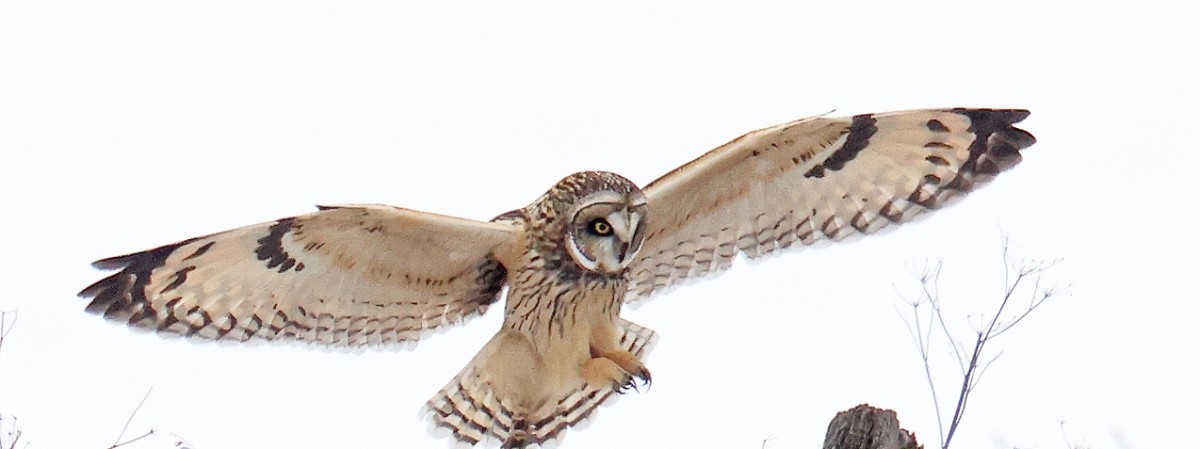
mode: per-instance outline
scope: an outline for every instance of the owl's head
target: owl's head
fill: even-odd
[[[622,273],[634,259],[641,247],[647,227],[647,198],[635,184],[623,177],[612,173],[591,171],[573,174],[559,182],[549,193],[551,201],[556,205],[556,219],[562,226],[562,245],[576,264],[589,271],[600,274],[613,275]]]

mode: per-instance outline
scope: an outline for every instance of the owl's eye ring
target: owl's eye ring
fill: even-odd
[[[602,218],[597,218],[588,223],[588,232],[597,236],[609,236],[613,234],[613,227],[608,221]]]

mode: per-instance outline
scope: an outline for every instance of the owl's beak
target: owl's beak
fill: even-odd
[[[623,267],[627,265],[632,254],[631,249],[635,249],[633,245],[638,224],[641,218],[639,212],[633,211],[627,209],[622,211],[610,213],[608,219],[609,223],[613,226],[614,235],[616,239],[614,250],[614,255],[617,262]]]

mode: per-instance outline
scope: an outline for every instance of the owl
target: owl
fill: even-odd
[[[136,328],[203,339],[232,341],[287,340],[342,347],[413,343],[435,330],[482,314],[493,304],[504,299],[503,325],[470,362],[425,405],[428,418],[458,441],[514,448],[546,443],[585,418],[609,398],[652,380],[645,360],[657,334],[620,317],[623,305],[646,299],[682,281],[727,269],[738,255],[753,258],[785,249],[872,232],[936,208],[1020,162],[1020,150],[1034,143],[1034,136],[1013,126],[1028,116],[1028,111],[960,108],[807,118],[747,133],[642,187],[614,173],[591,171],[568,175],[531,204],[484,222],[380,205],[319,206],[316,212],[193,238],[141,252],[96,261],[95,268],[119,271],[81,290],[89,311]]]

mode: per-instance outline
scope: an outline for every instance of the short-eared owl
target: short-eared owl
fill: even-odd
[[[580,421],[614,393],[651,379],[644,360],[656,333],[619,317],[623,304],[645,298],[680,281],[725,269],[739,253],[749,258],[822,239],[834,240],[900,223],[975,187],[1020,161],[1019,150],[1035,143],[1032,135],[1012,125],[1029,115],[1025,110],[949,109],[907,111],[840,118],[814,117],[750,132],[642,187],[608,172],[581,172],[566,177],[529,205],[484,222],[379,205],[322,206],[316,212],[190,239],[146,251],[97,261],[96,268],[120,271],[82,290],[81,297],[91,298],[87,310],[138,328],[215,340],[293,340],[340,347],[415,342],[431,330],[476,316],[505,296],[504,325],[463,370],[426,404],[432,421],[466,444],[488,441],[510,447],[544,443]]]

